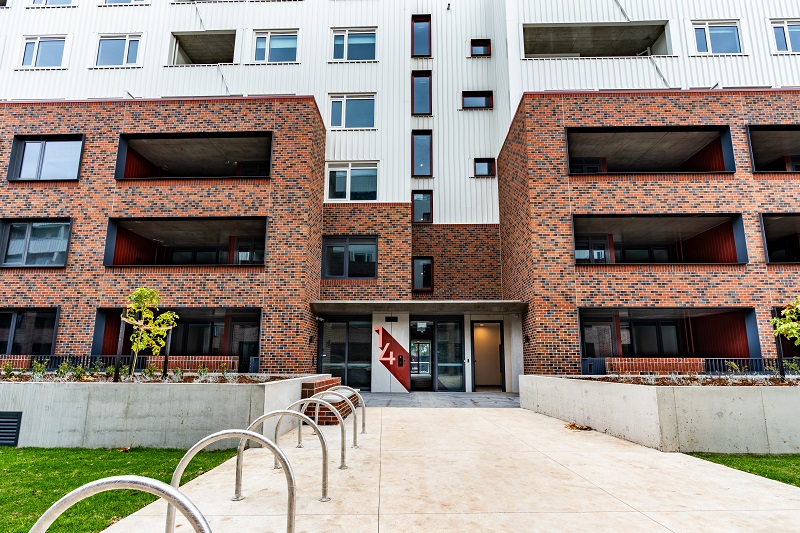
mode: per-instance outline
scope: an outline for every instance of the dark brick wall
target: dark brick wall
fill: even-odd
[[[782,306],[798,292],[800,265],[766,265],[759,215],[766,212],[798,212],[797,191],[800,174],[752,174],[746,128],[747,124],[800,124],[800,90],[767,91],[615,92],[524,95],[499,159],[500,214],[503,255],[503,297],[528,301],[532,307],[524,318],[524,365],[526,373],[579,373],[578,308],[589,307],[755,307],[763,355],[772,357],[777,352],[769,321],[771,306]],[[749,261],[748,265],[574,265],[571,220],[574,214],[663,214],[742,213]],[[686,126],[691,125],[730,125],[736,165],[735,174],[671,174],[567,176],[565,128],[581,126]]]

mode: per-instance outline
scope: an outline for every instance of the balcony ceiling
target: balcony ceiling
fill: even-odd
[[[173,34],[180,48],[188,59],[188,64],[208,64],[233,63],[235,44],[235,32],[203,32],[188,34]],[[186,64],[186,62],[178,60],[175,64]]]
[[[165,246],[228,246],[230,236],[247,237],[260,237],[265,235],[266,223],[264,219],[204,219],[199,218],[192,220],[176,220],[160,219],[138,220],[120,220],[118,226],[131,231],[149,240],[158,242]]]
[[[243,137],[171,138],[154,138],[132,139],[128,141],[130,147],[169,175],[183,177],[232,176],[236,173],[236,163],[243,161],[263,161],[269,159],[270,136],[256,137]]]
[[[524,27],[525,57],[552,56],[608,57],[635,56],[646,52],[648,47],[652,47],[665,32],[665,23],[654,24],[594,25],[532,25]]]
[[[741,314],[745,309],[741,308],[726,308],[621,308],[617,309],[599,308],[585,308],[580,310],[581,320],[588,320],[594,319],[609,320],[613,317],[614,312],[618,312],[621,319],[652,320],[677,320],[687,318],[698,318],[706,316],[719,315],[731,313],[737,313]]]
[[[608,235],[613,234],[615,242],[621,242],[625,244],[669,244],[688,239],[711,229],[730,220],[727,216],[679,216],[665,217],[654,216],[650,217],[575,217],[574,225],[576,234]]]
[[[775,216],[764,216],[764,226],[766,235],[769,240],[783,238],[792,235],[800,235],[800,215],[777,215]]]
[[[613,173],[638,172],[665,172],[674,171],[695,154],[721,135],[718,131],[650,131],[644,130],[636,132],[583,133],[577,132],[569,132],[569,149],[570,157],[597,157],[606,158],[608,172]]]
[[[788,155],[800,155],[800,129],[796,130],[752,130],[750,135],[754,158],[757,167],[768,165]]]

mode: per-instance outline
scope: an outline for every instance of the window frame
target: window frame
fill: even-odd
[[[470,57],[475,58],[488,58],[492,56],[492,40],[489,38],[475,38],[470,40]],[[481,46],[487,48],[487,53],[484,54],[480,53],[475,53],[476,46]]]
[[[300,49],[299,29],[273,29],[271,30],[255,30],[253,33],[253,46],[251,59],[253,64],[295,64],[300,63],[299,53]],[[296,37],[295,56],[295,61],[269,61],[270,49],[270,44],[273,36],[292,36]],[[256,58],[257,48],[257,42],[259,38],[266,38],[265,59],[260,61]]]
[[[433,116],[433,102],[432,71],[428,70],[417,70],[412,71],[411,80],[411,116]],[[429,84],[427,98],[429,112],[423,113],[415,112],[416,90],[415,82],[417,78],[427,78]]]
[[[333,93],[329,95],[330,123],[330,129],[338,131],[347,130],[377,130],[375,109],[376,97],[376,93]],[[346,123],[347,113],[347,102],[354,100],[371,100],[373,103],[373,114],[372,119],[373,125],[370,127],[348,127]],[[333,102],[341,102],[341,126],[333,126]]]
[[[411,135],[412,136],[411,143],[411,166],[412,170],[411,174],[412,178],[433,178],[434,173],[433,160],[434,160],[433,153],[433,130],[412,130]],[[430,172],[426,174],[417,173],[416,168],[416,154],[415,141],[417,136],[424,137],[428,137],[430,145],[428,164]]]
[[[378,52],[377,27],[364,27],[362,28],[331,28],[331,46],[330,50],[329,61],[335,63],[347,63],[374,62],[378,62]],[[371,59],[348,59],[349,39],[350,34],[372,34],[375,36],[374,51],[374,57]],[[343,58],[335,58],[335,39],[337,35],[344,35]]]
[[[461,96],[461,109],[466,111],[473,110],[492,110],[494,107],[494,95],[492,90],[479,90],[475,91],[462,91]],[[466,106],[466,98],[475,97],[488,98],[488,106]]]
[[[102,0],[101,6],[113,6],[136,5],[149,5],[150,0],[126,0],[118,1]]]
[[[71,182],[80,180],[82,162],[86,144],[86,139],[84,134],[73,135],[69,134],[63,135],[57,134],[55,135],[18,135],[14,137],[10,158],[7,176],[7,181],[24,183],[31,182]],[[41,179],[42,165],[45,153],[44,147],[41,151],[37,168],[37,179],[22,179],[19,177],[24,159],[25,144],[29,142],[41,142],[46,146],[46,142],[57,142],[59,141],[70,142],[81,141],[81,149],[78,161],[78,169],[75,178]]]
[[[412,190],[411,199],[411,216],[413,224],[432,224],[434,220],[433,190]],[[415,220],[415,195],[428,195],[428,203],[430,215],[430,220]]]
[[[323,236],[322,251],[321,279],[326,280],[370,280],[379,278],[379,245],[377,236],[363,235],[351,235],[347,236]],[[374,244],[375,248],[375,275],[368,277],[350,277],[349,272],[349,247],[354,244]],[[344,246],[343,276],[325,275],[326,257],[326,249],[331,246]]]
[[[432,50],[432,18],[430,14],[417,14],[411,16],[411,58],[429,58],[433,57]],[[416,54],[415,51],[416,47],[415,28],[415,22],[427,22],[427,36],[428,54]]]
[[[68,3],[51,4],[47,3],[51,0],[30,0],[29,7],[37,7],[35,8],[44,7],[69,7],[77,5],[77,0],[69,0]]]
[[[434,292],[434,256],[412,256],[412,292]],[[429,261],[430,269],[430,287],[418,287],[416,284],[416,267],[417,261]],[[421,273],[421,277],[425,276]]]
[[[325,194],[325,202],[338,203],[346,202],[367,203],[378,201],[379,161],[332,161],[327,163],[326,167]],[[375,169],[376,173],[376,177],[375,200],[352,200],[351,197],[352,170],[356,169]],[[331,198],[329,184],[330,174],[331,170],[346,170],[347,175],[346,180],[345,198]]]
[[[143,33],[131,33],[129,34],[98,34],[97,44],[95,52],[95,60],[92,68],[132,68],[141,66],[140,60],[142,53],[142,47]],[[101,44],[103,40],[119,40],[125,38],[125,46],[123,54],[123,58],[124,62],[122,64],[106,65],[100,65],[97,63],[99,58]],[[138,42],[136,61],[133,63],[127,63],[127,60],[130,48],[130,43],[134,40]]]
[[[800,54],[800,48],[797,50],[793,50],[792,43],[789,31],[789,26],[798,26],[800,29],[800,19],[773,19],[769,21],[772,39],[772,49],[774,54],[785,55],[793,55]],[[787,45],[787,50],[779,50],[777,41],[775,35],[775,28],[782,28]]]
[[[694,50],[694,55],[701,56],[728,56],[745,55],[742,37],[742,28],[739,20],[696,20],[691,22],[692,35]],[[739,52],[714,52],[710,32],[710,27],[732,27],[736,28],[737,37]],[[704,30],[705,39],[707,51],[700,51],[697,47],[697,39],[696,32],[700,27]]]
[[[473,168],[474,172],[473,176],[476,178],[492,178],[497,177],[497,167],[495,158],[475,158],[473,161]],[[490,174],[478,174],[478,164],[488,163]]]
[[[28,308],[11,307],[7,308],[0,308],[0,314],[11,314],[12,317],[9,332],[8,340],[5,347],[0,346],[0,355],[31,355],[29,354],[13,354],[14,337],[17,329],[16,324],[18,314],[28,312],[55,311],[55,322],[53,328],[53,337],[49,354],[41,356],[32,356],[33,358],[48,357],[52,357],[55,353],[56,342],[58,337],[58,331],[60,319],[60,307],[34,307]]]
[[[28,70],[67,69],[68,43],[68,35],[63,34],[45,35],[23,35],[22,48],[18,65],[18,69]],[[63,45],[61,61],[58,66],[37,66],[36,64],[39,53],[40,45],[41,41],[62,41]],[[32,63],[29,65],[25,65],[25,52],[27,44],[33,42],[34,44],[34,50],[32,56]],[[38,7],[47,7],[45,6],[35,6]]]
[[[4,219],[0,220],[0,268],[6,269],[11,268],[65,268],[68,264],[73,225],[73,220],[70,218],[56,218],[50,219],[34,218],[32,219]],[[25,264],[28,255],[30,251],[30,242],[32,230],[32,225],[37,223],[53,223],[66,224],[67,228],[67,240],[63,264],[37,265],[31,265]],[[7,250],[11,224],[26,224],[26,231],[25,242],[22,259],[20,264],[10,264],[6,262]]]

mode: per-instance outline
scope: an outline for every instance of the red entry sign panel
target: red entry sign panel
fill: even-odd
[[[405,387],[406,391],[410,391],[410,359],[409,354],[382,326],[375,329],[379,336],[379,345],[381,349],[380,361],[401,384]]]

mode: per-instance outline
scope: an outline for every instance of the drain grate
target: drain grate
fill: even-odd
[[[16,447],[18,443],[21,422],[22,412],[0,412],[0,446],[9,446]]]

